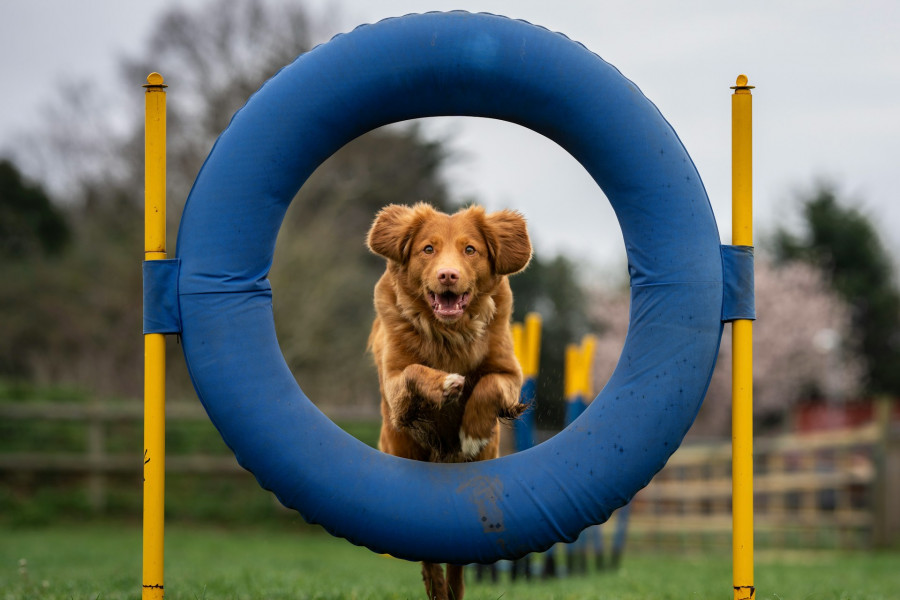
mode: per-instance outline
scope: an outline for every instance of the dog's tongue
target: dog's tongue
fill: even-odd
[[[438,316],[445,317],[452,317],[461,315],[464,311],[465,297],[451,292],[446,292],[441,294],[435,294],[432,296],[433,300],[432,306],[434,311]]]
[[[437,306],[437,310],[443,313],[449,313],[461,310],[458,306],[460,296],[451,292],[436,295]]]

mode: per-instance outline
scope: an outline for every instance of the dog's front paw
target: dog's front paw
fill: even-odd
[[[516,403],[508,406],[502,407],[498,415],[498,418],[508,421],[514,420],[520,417],[532,407],[527,404]]]
[[[477,438],[468,436],[463,429],[459,431],[461,454],[465,460],[471,460],[478,456],[491,440],[491,438]]]
[[[443,400],[446,402],[452,402],[458,400],[462,393],[465,381],[464,377],[458,374],[448,374],[444,379],[442,388]]]

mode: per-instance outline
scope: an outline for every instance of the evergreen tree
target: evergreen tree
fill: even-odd
[[[62,211],[55,207],[46,192],[39,186],[26,182],[16,166],[10,160],[0,160],[0,257],[7,259],[20,259],[39,253],[50,255],[58,255],[69,241],[71,236],[69,226]]]

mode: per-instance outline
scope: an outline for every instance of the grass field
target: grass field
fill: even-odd
[[[170,524],[166,533],[166,598],[170,600],[330,599],[383,600],[424,598],[417,565],[375,554],[302,526],[287,529],[221,529]],[[141,544],[139,528],[133,525],[87,524],[31,529],[0,529],[0,600],[108,600],[140,598]],[[660,556],[627,554],[619,571],[558,580],[489,584],[469,582],[466,597],[471,600],[594,599],[624,600],[683,599],[732,599],[730,556]],[[756,570],[757,599],[894,600],[900,596],[900,552],[877,554],[802,553],[758,556]]]

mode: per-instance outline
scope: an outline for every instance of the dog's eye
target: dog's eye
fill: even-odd
[[[432,254],[434,253],[434,249],[432,245],[426,245],[422,251],[426,254]]]
[[[473,255],[476,253],[476,249],[473,246],[469,245],[465,247],[465,254],[468,255]]]

